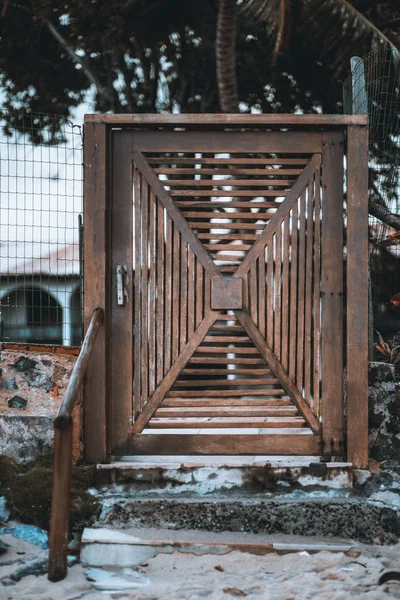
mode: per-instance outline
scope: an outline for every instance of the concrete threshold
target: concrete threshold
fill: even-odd
[[[262,491],[288,487],[346,489],[353,488],[353,470],[350,462],[321,462],[318,456],[204,456],[132,456],[117,457],[109,464],[97,464],[97,487],[113,484],[129,486],[132,492],[145,492],[178,494],[190,492],[201,495],[232,490]]]
[[[323,551],[350,553],[358,556],[360,552],[358,544],[351,540],[336,538],[322,538],[287,535],[275,535],[255,534],[239,532],[223,532],[219,533],[194,530],[175,531],[167,529],[141,528],[119,530],[103,528],[94,529],[86,528],[83,533],[81,544],[81,562],[88,566],[109,566],[126,567],[139,565],[160,553],[169,554],[173,552],[191,553],[197,555],[221,555],[236,551],[260,556],[272,553],[285,554],[299,552],[306,552],[310,554]]]

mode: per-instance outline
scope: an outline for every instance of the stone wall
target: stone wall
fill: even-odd
[[[21,460],[29,460],[41,453],[51,451],[53,434],[52,422],[64,395],[79,349],[75,348],[13,344],[3,344],[0,348],[0,454],[5,453]],[[81,404],[75,409],[74,422],[74,457],[76,461],[82,454],[82,413]]]
[[[395,378],[394,366],[390,364],[378,362],[371,362],[369,365],[369,439],[370,457],[380,462],[387,461],[396,461],[400,462],[400,388]]]

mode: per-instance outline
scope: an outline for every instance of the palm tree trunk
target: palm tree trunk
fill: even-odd
[[[219,0],[219,4],[216,37],[216,65],[219,100],[221,111],[231,113],[238,112],[238,100],[236,76],[236,4],[236,0]]]

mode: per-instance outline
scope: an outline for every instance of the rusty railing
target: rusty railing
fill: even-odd
[[[70,509],[70,493],[72,462],[72,444],[73,422],[72,415],[94,346],[99,329],[103,321],[104,314],[102,308],[96,308],[93,313],[91,321],[83,342],[78,358],[73,370],[66,392],[54,423],[54,466],[52,499],[49,544],[49,568],[48,579],[53,582],[61,580],[67,575],[67,551]]]

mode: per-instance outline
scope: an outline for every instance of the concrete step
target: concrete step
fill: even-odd
[[[197,555],[209,554],[214,555],[221,555],[236,551],[258,555],[263,555],[275,552],[281,554],[300,552],[316,553],[322,551],[341,552],[356,556],[360,555],[360,547],[355,541],[336,538],[309,538],[302,536],[281,535],[249,534],[241,532],[229,532],[213,533],[195,530],[175,531],[167,529],[143,528],[129,530],[122,530],[103,528],[94,529],[86,528],[83,533],[81,543],[81,563],[86,566],[131,567],[140,565],[160,553],[169,554],[173,552],[191,553]]]
[[[327,536],[352,539],[365,543],[396,543],[400,536],[400,523],[396,509],[369,500],[349,491],[338,490],[296,491],[285,494],[242,492],[207,495],[176,495],[166,494],[137,496],[115,486],[104,491],[93,491],[101,507],[100,515],[94,526],[118,529],[146,527],[179,531],[192,530],[211,532],[241,532],[268,535],[285,534],[323,537]]]
[[[339,462],[321,462],[318,456],[298,457],[242,456],[139,456],[135,457],[123,457],[109,464],[97,464],[97,487],[108,485],[124,486],[126,490],[136,495],[145,494],[190,494],[200,495],[243,490],[256,492],[285,490],[290,487],[308,489],[322,488],[339,489],[350,489],[353,485],[353,471],[351,463]]]

